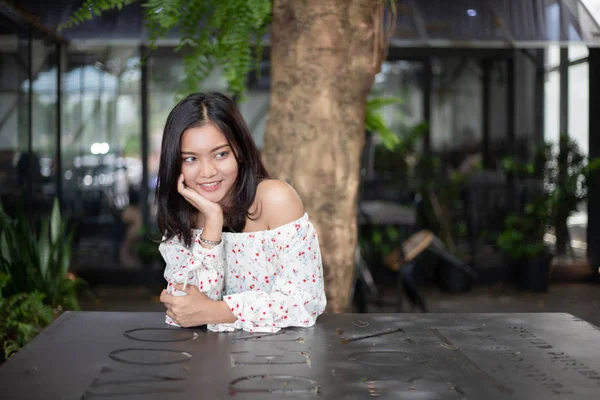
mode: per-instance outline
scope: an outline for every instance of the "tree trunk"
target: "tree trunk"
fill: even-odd
[[[370,0],[275,0],[273,7],[271,58],[271,97],[264,143],[263,156],[269,172],[275,177],[289,182],[298,192],[313,223],[317,228],[323,256],[325,281],[329,312],[343,312],[347,310],[352,282],[357,235],[356,203],[359,184],[360,157],[365,138],[365,103],[377,68],[373,33],[377,1]]]

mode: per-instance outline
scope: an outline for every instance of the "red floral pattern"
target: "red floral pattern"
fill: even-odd
[[[167,263],[165,275],[170,287],[173,282],[186,282],[196,285],[211,298],[216,299],[221,296],[237,319],[236,323],[207,326],[214,331],[230,331],[241,329],[252,332],[276,332],[281,328],[291,326],[311,327],[326,306],[321,255],[316,230],[305,213],[302,218],[275,229],[249,233],[222,233],[222,244],[212,249],[206,249],[195,242],[189,251],[177,240],[161,243],[160,250]]]

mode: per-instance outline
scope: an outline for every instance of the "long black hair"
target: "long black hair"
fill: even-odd
[[[157,226],[167,240],[176,235],[180,236],[187,247],[192,245],[192,230],[197,210],[178,193],[177,184],[181,171],[181,137],[186,130],[212,123],[225,137],[231,147],[238,166],[238,174],[233,187],[227,195],[230,200],[224,207],[224,231],[240,232],[245,228],[246,217],[250,217],[250,208],[255,199],[258,183],[269,177],[246,123],[233,101],[221,93],[209,92],[191,94],[176,105],[167,118],[163,134],[156,192],[157,212]]]

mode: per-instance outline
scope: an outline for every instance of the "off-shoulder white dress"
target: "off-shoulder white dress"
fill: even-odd
[[[281,328],[292,326],[308,327],[313,325],[326,306],[321,255],[316,230],[305,213],[301,218],[275,229],[253,232],[234,233],[222,232],[222,243],[211,249],[202,248],[198,240],[201,230],[194,230],[194,242],[189,249],[176,237],[161,243],[159,249],[166,263],[164,276],[168,283],[167,292],[177,295],[185,295],[184,292],[173,290],[173,283],[178,282],[195,285],[211,299],[226,301],[237,320],[230,324],[207,325],[210,330],[220,332],[241,329],[252,332],[276,332]],[[175,324],[167,315],[166,323]]]

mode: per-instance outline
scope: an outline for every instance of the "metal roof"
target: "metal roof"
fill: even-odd
[[[400,0],[397,4],[397,18],[394,33],[391,38],[391,47],[541,47],[550,43],[563,44],[583,44],[595,47],[600,46],[600,26],[581,0]]]

